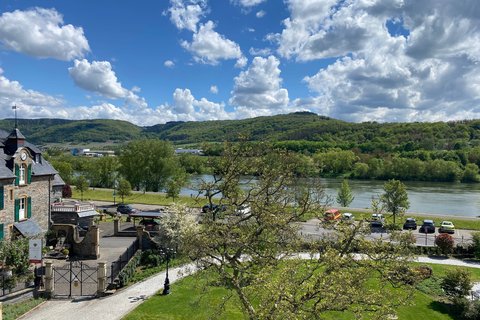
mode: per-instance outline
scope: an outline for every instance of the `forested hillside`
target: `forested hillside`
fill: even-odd
[[[316,150],[335,147],[346,150],[357,148],[361,151],[370,153],[377,151],[385,152],[425,150],[457,150],[480,145],[480,120],[473,120],[457,122],[415,123],[350,123],[305,112],[239,120],[192,122],[171,122],[148,127],[140,127],[125,121],[113,120],[97,120],[19,119],[18,126],[31,142],[39,144],[62,142],[80,143],[89,142],[122,142],[147,137],[168,140],[176,144],[235,141],[241,136],[254,141],[263,141],[268,140],[278,142],[292,150],[316,152]],[[15,123],[12,119],[0,120],[0,129],[10,131]]]

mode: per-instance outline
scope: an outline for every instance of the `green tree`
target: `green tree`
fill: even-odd
[[[338,204],[339,204],[343,207],[348,207],[354,199],[354,197],[351,192],[347,179],[344,179],[338,192],[337,197],[336,199]]]
[[[256,147],[243,143],[234,145],[225,144],[224,152],[215,169],[215,178],[204,191],[215,193],[217,202],[226,205],[225,218],[215,220],[207,215],[198,229],[185,237],[185,248],[191,257],[214,274],[214,283],[225,287],[238,297],[242,309],[247,319],[304,319],[321,318],[329,311],[351,312],[358,316],[368,311],[371,318],[380,319],[394,312],[396,306],[407,302],[413,289],[409,281],[392,276],[410,267],[411,251],[411,237],[400,233],[392,232],[392,243],[379,240],[370,241],[364,237],[369,230],[363,223],[346,226],[342,225],[332,226],[336,241],[328,239],[305,243],[299,231],[298,221],[310,212],[323,213],[327,202],[322,189],[314,179],[306,183],[304,177],[295,174],[296,160],[287,152],[270,148],[264,144]],[[255,167],[259,183],[253,184],[243,181],[244,173]],[[293,259],[301,249],[303,244],[312,249],[305,259]],[[250,213],[243,215],[235,214],[241,206],[250,206]],[[358,259],[358,250],[373,259]],[[392,290],[392,285],[398,286],[399,290]]]
[[[64,182],[69,184],[72,183],[73,179],[73,170],[72,166],[69,162],[56,160],[53,160],[51,164],[58,172],[60,176],[64,181]]]
[[[76,190],[80,192],[81,194],[81,201],[83,201],[83,196],[84,192],[88,190],[89,186],[89,183],[87,179],[82,175],[77,178],[75,185]]]
[[[464,182],[480,182],[479,169],[477,165],[473,163],[470,163],[466,165],[463,175],[462,180]]]
[[[175,198],[179,196],[181,189],[186,183],[188,179],[188,175],[187,174],[183,168],[178,168],[174,174],[169,179],[166,185],[166,197],[171,197],[174,202]]]
[[[121,178],[118,183],[117,194],[117,195],[121,197],[122,201],[122,203],[124,202],[124,198],[130,196],[131,194],[131,189],[132,189],[129,181],[123,178]]]
[[[457,269],[447,271],[442,281],[441,286],[445,293],[450,299],[461,298],[469,295],[472,285],[471,275],[470,272],[464,269],[456,268]]]
[[[384,194],[381,195],[380,200],[384,205],[386,210],[392,213],[393,219],[393,224],[396,225],[396,217],[403,214],[409,207],[409,203],[408,196],[405,186],[402,182],[398,180],[392,179],[384,184]]]
[[[124,177],[128,180],[135,189],[147,191],[158,191],[164,188],[169,178],[175,171],[178,166],[178,162],[174,157],[174,150],[172,145],[168,142],[155,139],[145,139],[130,142],[123,150],[119,158],[121,166],[120,171]]]

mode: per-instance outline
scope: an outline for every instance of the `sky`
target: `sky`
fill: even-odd
[[[352,122],[376,121],[381,122],[442,121],[480,118],[480,0],[147,0],[88,0],[76,1],[54,0],[0,0],[0,118],[13,118],[12,106],[17,105],[18,118],[113,119],[127,120],[143,127],[171,121],[195,121],[237,119],[304,111]]]

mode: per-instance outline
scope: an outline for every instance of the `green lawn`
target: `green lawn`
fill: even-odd
[[[42,299],[34,299],[33,298],[26,300],[11,304],[4,304],[3,307],[2,316],[3,314],[3,320],[12,320],[16,319],[22,315],[29,311],[46,300]]]
[[[166,319],[170,320],[205,319],[246,319],[238,306],[239,302],[237,298],[224,288],[210,285],[208,274],[202,272],[195,275],[187,277],[171,285],[171,294],[167,296],[156,295],[149,299],[130,313],[124,319],[128,320],[145,319]],[[413,301],[411,305],[399,308],[398,316],[400,320],[415,320],[419,319],[440,320],[454,320],[455,316],[453,315],[449,305],[438,300],[433,293],[427,294],[421,291],[417,290],[414,295]],[[354,320],[353,314],[345,312],[331,312],[325,315],[325,319],[332,320]],[[430,264],[433,270],[434,276],[438,278],[444,275],[448,271],[457,267]],[[480,281],[480,269],[468,268],[474,281]]]
[[[139,193],[135,192],[130,196],[125,198],[124,201],[125,203],[134,204],[147,204],[167,206],[172,205],[174,202],[171,198],[167,198],[164,193],[159,194],[145,193]],[[90,189],[83,193],[83,200],[88,201],[90,200],[107,201],[113,202],[113,194],[112,190],[100,189]],[[203,206],[205,201],[204,202],[202,198],[198,201],[194,198],[183,196],[175,199],[175,203],[183,204],[194,207],[194,206],[199,207]],[[81,199],[81,194],[74,189],[72,189],[72,197],[76,199]],[[117,196],[115,201],[120,204],[121,198]]]

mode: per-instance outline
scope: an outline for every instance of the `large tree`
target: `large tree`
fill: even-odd
[[[131,142],[123,149],[119,158],[121,166],[120,171],[123,175],[131,184],[136,190],[154,191],[158,191],[165,188],[168,179],[175,171],[175,169],[178,165],[174,158],[174,150],[172,144],[168,142],[156,139],[145,139]]]
[[[411,277],[406,281],[409,268],[411,238],[395,233],[391,235],[392,242],[365,240],[363,236],[367,229],[361,221],[358,225],[340,225],[326,232],[324,237],[318,241],[300,236],[298,222],[313,214],[322,215],[326,204],[324,194],[317,181],[307,180],[295,173],[296,159],[287,152],[268,148],[265,144],[255,149],[244,143],[234,145],[226,144],[223,156],[216,162],[213,182],[203,184],[202,194],[215,195],[214,201],[226,205],[224,219],[205,214],[201,227],[185,237],[186,252],[204,267],[211,270],[217,279],[216,284],[226,288],[239,299],[241,308],[249,319],[303,319],[320,318],[326,311],[348,311],[374,319],[381,319],[394,312],[394,307],[407,301],[412,290]],[[244,180],[244,174],[253,168],[258,182],[254,184]],[[244,206],[250,207],[248,211],[239,211]],[[306,247],[308,253],[299,256],[298,252],[305,252]]]
[[[381,201],[384,205],[386,210],[392,213],[393,219],[393,224],[396,225],[396,217],[403,214],[410,206],[405,186],[402,182],[398,180],[392,179],[384,184],[384,192],[381,196]]]

